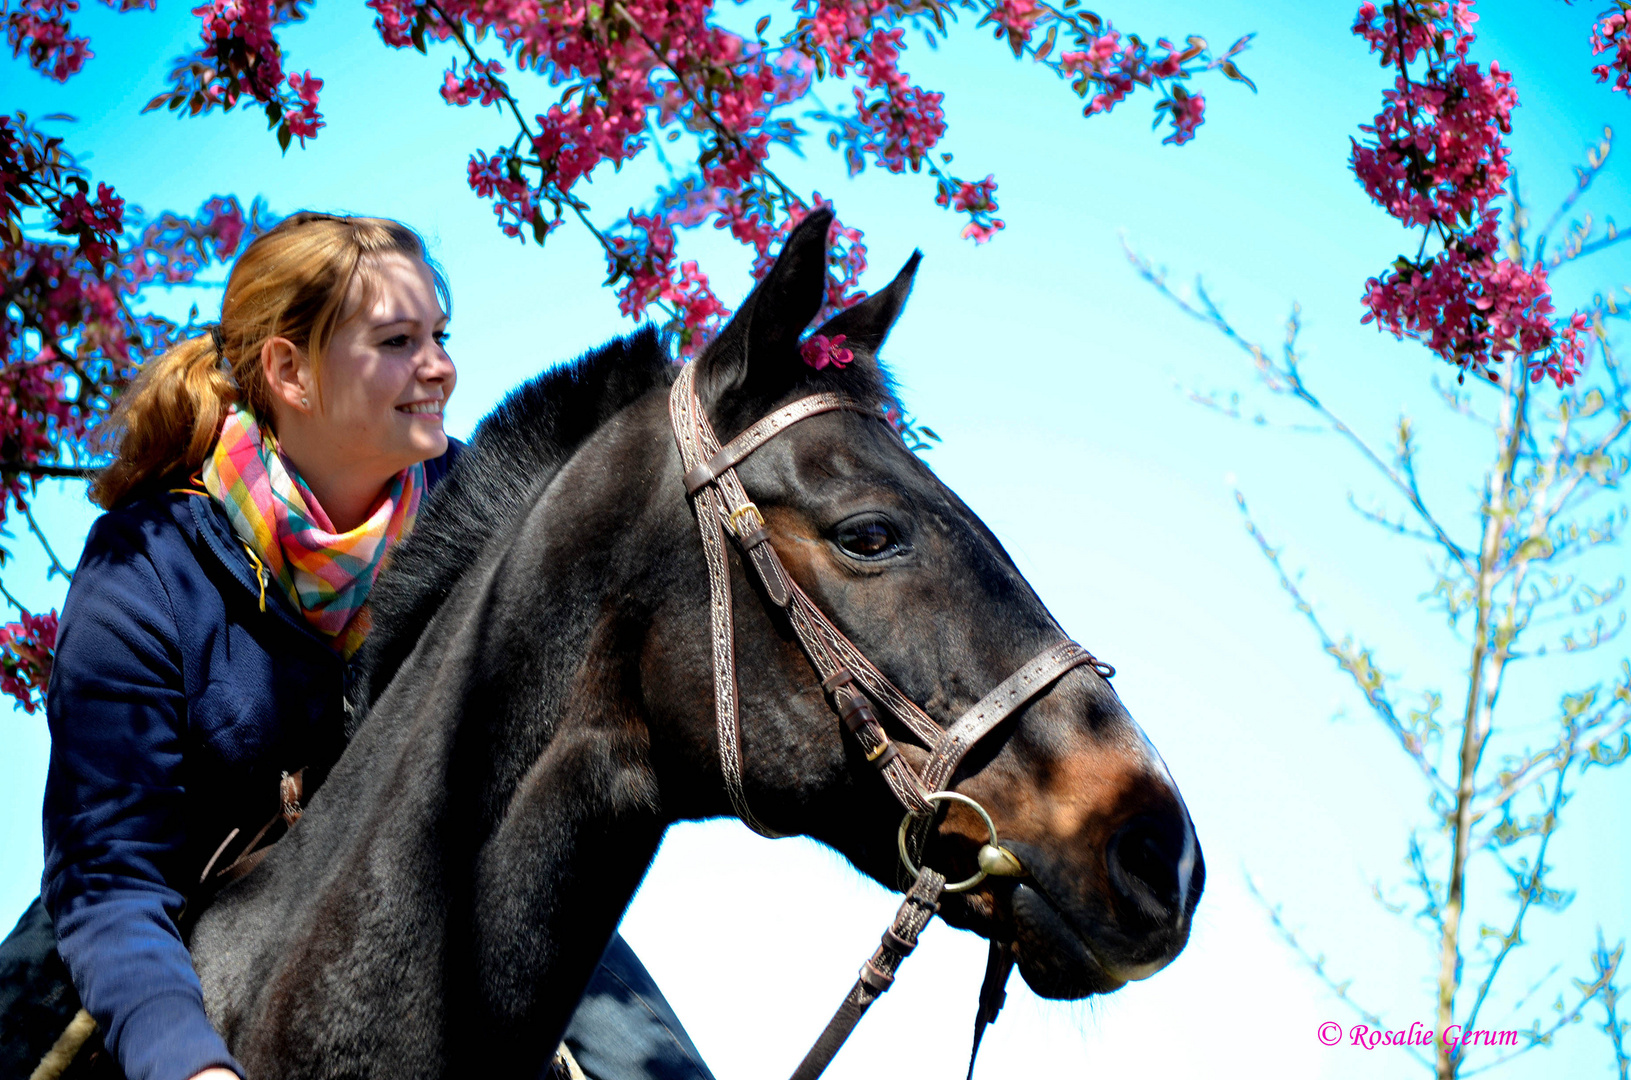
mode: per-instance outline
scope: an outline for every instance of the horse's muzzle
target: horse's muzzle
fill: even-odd
[[[1086,889],[1083,882],[1040,848],[1016,843],[1010,845],[1030,872],[1030,879],[1016,886],[1012,901],[1017,960],[1023,978],[1040,997],[1072,1000],[1115,991],[1127,982],[1148,978],[1169,964],[1187,944],[1193,911],[1204,886],[1204,861],[1186,813],[1176,807],[1174,812],[1138,814],[1120,827],[1106,846],[1104,863],[1109,890]]]

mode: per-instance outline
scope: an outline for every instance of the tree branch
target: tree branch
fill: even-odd
[[[67,466],[8,461],[0,463],[0,474],[17,473],[44,478],[69,479],[88,479],[95,475],[99,470],[93,467]]]

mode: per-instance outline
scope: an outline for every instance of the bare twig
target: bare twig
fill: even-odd
[[[1372,662],[1368,650],[1357,650],[1350,642],[1339,643],[1331,636],[1283,565],[1279,550],[1271,545],[1250,514],[1243,494],[1237,490],[1234,495],[1248,531],[1278,576],[1282,588],[1293,598],[1296,608],[1314,628],[1325,650],[1352,679],[1367,701],[1435,789],[1447,794],[1452,790],[1426,756],[1419,741],[1405,726],[1385,692],[1385,679]]]
[[[20,602],[5,586],[3,580],[0,580],[0,596],[22,615],[30,615],[31,613],[27,607]]]
[[[1168,287],[1162,274],[1129,247],[1123,237],[1124,252],[1139,274],[1185,313],[1217,330],[1251,356],[1259,376],[1269,392],[1291,396],[1303,402],[1323,418],[1330,429],[1343,437],[1403,496],[1440,544],[1463,569],[1472,574],[1474,565],[1466,549],[1449,535],[1405,476],[1391,466],[1360,436],[1321,402],[1302,380],[1291,343],[1299,326],[1296,308],[1288,322],[1287,362],[1276,365],[1261,346],[1243,337],[1227,320],[1201,289],[1197,288],[1204,310],[1195,306]]]
[[[1270,903],[1262,893],[1249,873],[1244,873],[1249,892],[1262,906],[1276,932],[1335,997],[1355,1012],[1367,1024],[1379,1029],[1387,1026],[1382,1017],[1356,1000],[1350,992],[1352,980],[1337,981],[1327,969],[1325,956],[1312,954],[1305,948],[1295,933],[1285,922],[1280,907]],[[1429,1060],[1412,1047],[1405,1050],[1421,1064],[1430,1065]]]
[[[60,575],[65,579],[71,581],[73,577],[72,571],[68,570],[58,557],[44,532],[38,524],[33,515],[31,506],[24,506],[23,513],[30,530],[34,535],[47,555],[50,563],[47,573],[48,580],[52,575]]]
[[[1521,933],[1524,920],[1536,897],[1541,894],[1541,881],[1546,869],[1545,859],[1549,843],[1558,826],[1558,813],[1565,799],[1564,783],[1569,762],[1573,760],[1574,745],[1571,738],[1564,754],[1564,762],[1557,770],[1555,776],[1555,789],[1544,821],[1540,844],[1526,882],[1521,881],[1518,890],[1518,906],[1509,931],[1502,939],[1502,945],[1480,985],[1473,1005],[1463,1027],[1474,1030],[1480,1011],[1506,958],[1521,941]]]

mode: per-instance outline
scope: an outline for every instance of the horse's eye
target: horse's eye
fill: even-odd
[[[900,545],[894,530],[887,521],[875,517],[856,521],[846,522],[839,526],[835,538],[839,546],[849,554],[861,559],[878,559],[890,556],[897,552]]]

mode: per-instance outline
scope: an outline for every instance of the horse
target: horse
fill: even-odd
[[[800,339],[823,305],[830,212],[816,210],[790,233],[776,262],[699,359],[677,368],[654,332],[642,329],[521,385],[487,417],[377,584],[347,746],[294,828],[199,915],[190,942],[210,1015],[251,1077],[437,1077],[484,1068],[532,1077],[543,1068],[670,823],[733,815],[770,834],[806,834],[892,890],[968,875],[975,885],[922,902],[952,924],[985,936],[1039,996],[1067,1000],[1111,992],[1166,965],[1184,947],[1206,872],[1194,828],[1172,776],[1106,681],[1113,670],[1070,643],[992,534],[905,444],[885,414],[896,396],[877,354],[911,292],[917,253],[888,287],[831,317],[815,331],[850,348],[853,360],[816,369],[802,358]],[[813,665],[799,610],[851,645],[848,664]],[[976,713],[987,728],[950,755],[934,733]],[[675,438],[682,380],[704,441]],[[994,713],[981,702],[1022,675],[1035,684]],[[711,529],[739,540],[735,553],[707,544]],[[808,414],[752,444],[779,415]],[[1041,652],[1063,662],[1011,674]]]

